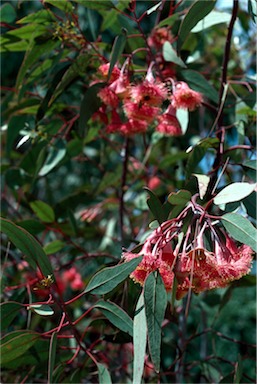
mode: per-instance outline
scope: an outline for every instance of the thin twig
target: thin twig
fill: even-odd
[[[124,196],[126,184],[127,175],[127,171],[129,154],[129,138],[126,138],[125,141],[124,145],[123,164],[122,173],[121,186],[119,200],[119,231],[120,229],[119,239],[122,244],[124,243],[124,232],[123,228],[124,224]]]

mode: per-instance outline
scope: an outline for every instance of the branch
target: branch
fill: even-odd
[[[234,0],[231,19],[229,24],[227,37],[224,52],[224,56],[223,60],[222,71],[221,84],[219,92],[218,114],[217,123],[216,136],[219,140],[220,144],[213,164],[212,171],[212,175],[207,189],[206,198],[211,198],[213,194],[213,189],[216,183],[220,166],[222,163],[222,158],[224,149],[224,145],[225,133],[222,127],[224,107],[224,92],[226,91],[227,81],[227,73],[230,54],[232,35],[235,22],[237,17],[238,9],[238,0]]]
[[[121,183],[121,187],[119,199],[119,227],[120,231],[119,238],[120,241],[123,245],[124,239],[124,233],[123,229],[124,223],[124,196],[126,184],[127,172],[128,161],[129,153],[129,138],[126,138],[125,141],[123,151],[124,149],[123,163],[122,176]]]

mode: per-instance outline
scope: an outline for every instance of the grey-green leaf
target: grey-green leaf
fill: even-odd
[[[186,64],[182,61],[182,60],[177,54],[170,43],[171,42],[166,41],[163,45],[163,56],[166,61],[175,63],[183,68],[187,68]]]
[[[111,291],[119,284],[126,279],[129,275],[131,273],[135,270],[137,266],[142,260],[142,256],[135,258],[128,262],[113,267],[109,267],[105,268],[94,275],[90,281],[84,293],[101,294],[105,294]]]
[[[113,45],[111,54],[110,65],[108,75],[108,79],[110,78],[112,71],[116,63],[119,59],[125,47],[127,39],[127,32],[124,28],[122,32],[122,33],[116,37]]]
[[[32,268],[36,269],[36,265],[40,268],[42,272],[45,276],[53,274],[52,266],[48,258],[40,245],[34,237],[28,232],[24,229],[16,225],[10,221],[2,218],[0,218],[1,232],[5,233],[13,244],[22,252],[27,256],[27,260],[29,264],[30,264]]]
[[[161,331],[162,323],[164,319],[165,311],[167,304],[167,294],[161,277],[157,272],[157,277],[154,272],[149,274],[145,282],[144,289],[144,299],[146,316],[148,335],[148,341],[151,358],[153,363],[155,367],[156,372],[160,372],[160,365],[161,343]]]
[[[54,383],[53,380],[53,374],[55,362],[56,356],[57,337],[57,332],[53,332],[53,334],[51,335],[49,351],[48,368],[48,384]]]
[[[101,300],[94,305],[95,308],[99,308],[101,311],[109,321],[119,329],[127,333],[131,336],[133,336],[133,322],[129,315],[122,309],[117,305],[116,304],[109,301],[105,301]]]
[[[256,252],[257,252],[257,232],[256,228],[252,225],[250,221],[244,217],[238,214],[234,213],[229,213],[224,215],[223,215],[221,219],[223,224],[226,229],[234,239],[240,242],[249,246]]]
[[[223,204],[239,201],[243,199],[248,196],[256,189],[257,185],[256,183],[252,183],[252,184],[245,182],[236,182],[229,185],[224,188],[215,196],[214,200],[214,204],[218,205]]]
[[[216,1],[211,0],[203,3],[202,1],[195,1],[189,9],[188,12],[181,23],[178,35],[179,36],[177,46],[179,52],[181,48],[186,39],[190,32],[196,25],[197,23],[210,13],[213,9],[215,5]]]
[[[65,140],[59,139],[54,143],[54,145],[50,147],[47,157],[44,164],[39,172],[39,176],[45,176],[57,166],[65,156],[66,152],[66,145],[64,141]]]
[[[102,364],[101,363],[97,363],[98,372],[99,380],[99,384],[112,384],[110,373],[109,373],[107,368]]]
[[[147,337],[147,328],[145,312],[144,303],[144,296],[142,291],[137,303],[133,324],[133,343],[134,349],[133,372],[133,384],[141,384],[141,379],[143,374],[144,368],[145,353],[146,349]]]

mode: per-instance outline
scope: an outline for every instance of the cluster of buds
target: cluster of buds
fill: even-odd
[[[25,271],[24,276],[29,285],[33,288],[34,293],[39,297],[44,298],[48,296],[50,291],[48,290],[53,286],[55,290],[58,285],[58,290],[62,295],[68,287],[73,291],[83,290],[84,284],[81,275],[74,266],[66,270],[61,273],[55,273],[55,280],[52,275],[44,276],[42,274],[38,269],[36,272],[29,272],[25,270],[30,266],[26,261],[23,261],[18,264],[18,269],[21,271]]]
[[[98,95],[103,104],[95,116],[99,117],[106,125],[106,129],[107,133],[120,133],[127,136],[145,132],[152,123],[155,127],[156,131],[166,135],[177,136],[182,134],[181,126],[176,116],[176,110],[180,108],[192,111],[201,105],[203,99],[201,94],[193,90],[184,82],[177,82],[172,79],[167,79],[172,85],[172,93],[168,88],[167,83],[156,79],[153,75],[152,69],[153,63],[149,67],[147,73],[143,81],[135,84],[130,82],[128,75],[125,71],[127,63],[125,62],[121,70],[115,65],[106,86],[99,91]],[[107,81],[110,63],[99,66],[99,81]],[[163,110],[165,104],[169,106]]]
[[[171,291],[175,285],[174,282],[176,277],[176,297],[178,300],[182,298],[187,294],[189,290],[197,294],[204,291],[216,288],[223,288],[233,281],[238,279],[250,272],[252,260],[252,249],[247,245],[242,245],[238,247],[235,242],[222,228],[218,227],[218,222],[213,222],[202,206],[198,205],[193,197],[185,209],[182,211],[178,217],[164,222],[147,237],[139,254],[128,252],[123,253],[123,258],[127,261],[139,256],[143,256],[142,260],[135,270],[131,273],[130,277],[136,282],[143,286],[146,278],[151,272],[158,271],[162,277],[164,285],[167,291]],[[189,222],[186,230],[184,225]]]

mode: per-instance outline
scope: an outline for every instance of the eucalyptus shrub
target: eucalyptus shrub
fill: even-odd
[[[3,337],[1,343],[2,382],[69,383],[255,383],[255,295],[256,207],[255,98],[254,33],[256,18],[256,4],[253,0],[243,3],[234,0],[231,8],[223,9],[214,1],[64,0],[1,2],[2,33],[1,42],[3,111],[2,128],[2,285],[1,321]]]

